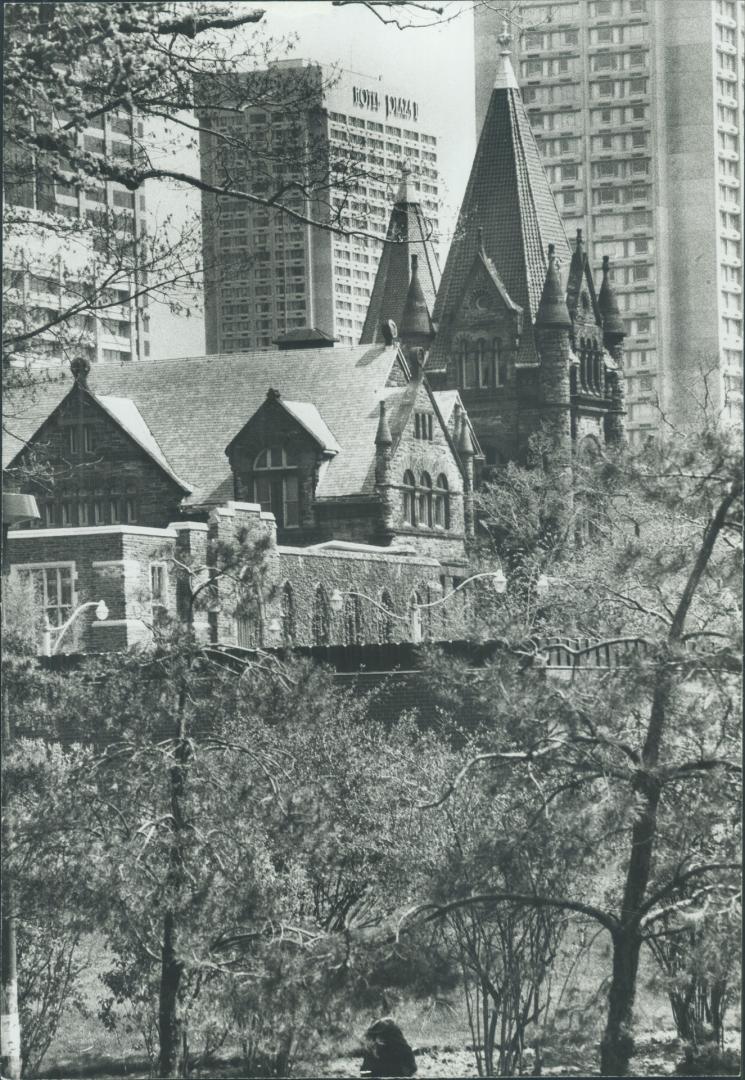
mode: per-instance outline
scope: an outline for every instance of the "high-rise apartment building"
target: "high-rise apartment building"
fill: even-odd
[[[425,107],[404,90],[351,71],[336,72],[305,60],[282,61],[270,67],[274,94],[256,94],[271,102],[237,111],[203,107],[202,122],[217,134],[201,134],[201,168],[206,181],[220,185],[229,175],[235,184],[245,183],[250,191],[268,195],[282,188],[281,202],[314,222],[338,223],[367,235],[344,235],[298,221],[287,214],[241,200],[203,195],[206,345],[210,354],[269,347],[279,337],[309,325],[344,344],[355,344],[360,340],[391,211],[401,180],[402,162],[410,165],[409,183],[434,236],[438,228],[437,138],[431,134]],[[245,74],[246,84],[267,73]]]
[[[144,227],[145,195],[132,193],[118,183],[89,180],[83,188],[53,180],[30,154],[18,152],[11,146],[5,151],[3,195],[6,225],[3,274],[4,319],[7,333],[24,333],[47,326],[14,349],[33,362],[52,364],[83,356],[93,363],[121,363],[149,358],[150,353],[147,295],[142,292],[148,273],[137,265],[136,245]],[[82,151],[125,162],[133,159],[143,132],[143,123],[122,112],[93,118],[78,139]],[[41,115],[32,123],[63,124],[70,118],[60,114]],[[60,314],[78,306],[81,310],[60,320]],[[107,254],[117,254],[116,263],[107,259]]]
[[[626,327],[627,429],[631,443],[641,442],[668,419],[677,425],[693,425],[705,397],[731,422],[741,421],[743,366],[742,260],[743,95],[745,4],[740,0],[523,0],[508,6],[516,72],[553,192],[570,236],[581,227],[592,264],[597,267],[605,254],[612,256],[615,289]],[[492,89],[494,41],[502,28],[503,16],[494,4],[477,9],[475,23],[476,107],[478,126],[483,122]]]

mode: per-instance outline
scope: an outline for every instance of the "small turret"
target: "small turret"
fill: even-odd
[[[434,337],[434,330],[418,274],[418,255],[411,255],[411,276],[399,332],[400,339],[407,345],[426,347],[430,344]]]
[[[467,538],[474,537],[474,506],[473,502],[474,482],[474,459],[475,453],[468,420],[458,404],[456,406],[454,421],[454,440],[463,469],[464,477],[463,502],[464,516],[464,530]]]
[[[385,400],[381,400],[378,426],[375,439],[376,452],[375,463],[375,479],[376,489],[380,497],[381,509],[381,539],[385,542],[389,542],[393,534],[394,507],[393,503],[392,474],[392,437],[387,417]]]
[[[622,445],[625,441],[625,393],[623,369],[623,361],[625,329],[615,294],[610,281],[610,261],[608,256],[604,256],[602,267],[603,278],[598,300],[598,306],[603,318],[603,343],[612,358],[612,365],[606,365],[606,377],[607,393],[611,402],[610,409],[605,418],[605,432],[606,440],[609,444]]]
[[[542,329],[565,330],[570,330],[572,325],[558,271],[554,244],[548,244],[548,265],[542,294],[535,320],[535,326]]]
[[[379,421],[375,441],[376,446],[391,446],[393,441],[387,417],[385,400],[381,400],[380,407]]]
[[[612,351],[613,347],[618,344],[625,335],[625,329],[616,297],[610,281],[610,260],[608,256],[603,256],[602,271],[603,278],[598,299],[598,306],[603,318],[604,345]]]

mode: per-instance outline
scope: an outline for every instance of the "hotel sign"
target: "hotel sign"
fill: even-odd
[[[406,98],[385,94],[380,94],[375,90],[356,87],[352,87],[353,104],[357,107],[377,112],[383,107],[386,119],[393,118],[400,120],[418,121],[419,108],[416,102]]]

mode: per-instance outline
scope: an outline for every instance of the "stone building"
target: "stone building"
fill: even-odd
[[[619,441],[623,434],[623,328],[609,281],[607,259],[598,296],[580,232],[571,249],[543,167],[510,60],[509,36],[502,34],[493,91],[432,315],[436,333],[426,368],[433,386],[458,389],[484,451],[487,466],[513,459],[524,460],[530,436],[547,426],[560,453],[570,457],[584,439],[599,445]]]
[[[455,637],[463,632],[468,605],[468,543],[476,531],[473,495],[482,465],[525,459],[531,435],[544,431],[552,443],[549,465],[569,497],[574,458],[623,440],[623,327],[605,263],[598,293],[580,233],[571,249],[545,175],[510,63],[508,38],[503,37],[493,93],[440,287],[436,264],[417,199],[405,177],[391,214],[386,251],[378,269],[361,345],[344,345],[317,328],[296,327],[278,340],[276,350],[228,353],[90,371],[86,361],[75,362],[73,382],[42,382],[29,397],[11,402],[17,444],[3,447],[10,474],[38,497],[41,522],[9,533],[10,557],[17,573],[31,578],[52,625],[62,626],[81,600],[105,599],[113,618],[78,626],[83,646],[125,645],[151,633],[164,611],[194,624],[211,641],[236,645],[325,644]],[[237,591],[223,569],[227,551],[252,551]],[[194,608],[188,595],[207,575],[206,603]]]
[[[388,328],[388,343],[341,348],[316,331],[288,336],[273,352],[202,357],[89,371],[85,362],[76,363],[73,380],[41,382],[30,396],[13,401],[17,444],[4,447],[10,479],[36,474],[26,485],[38,497],[41,521],[9,533],[10,560],[17,573],[32,577],[52,626],[62,626],[79,602],[104,598],[112,614],[105,623],[83,621],[65,645],[128,644],[147,635],[162,610],[184,615],[184,566],[215,569],[220,549],[250,542],[260,553],[261,579],[247,604],[212,588],[210,610],[195,614],[204,635],[216,641],[247,645],[293,643],[301,644],[414,639],[433,631],[452,637],[460,619],[458,602],[441,606],[451,623],[436,618],[441,597],[466,575],[466,537],[473,529],[472,501],[474,438],[457,392],[432,392],[424,375],[424,350],[417,335],[417,311],[423,306],[416,270],[407,297],[400,338]]]

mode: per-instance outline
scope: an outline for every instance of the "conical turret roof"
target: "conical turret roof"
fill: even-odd
[[[434,335],[434,331],[428,308],[419,277],[418,266],[418,256],[414,254],[411,258],[411,277],[399,328],[399,337],[403,342],[421,343],[425,340],[430,340]]]
[[[510,61],[508,35],[504,33],[499,37],[500,49],[494,88],[474,159],[455,234],[448,256],[433,313],[433,320],[438,327],[455,315],[465,283],[479,251],[478,227],[482,230],[484,251],[494,266],[512,300],[521,307],[532,322],[538,311],[546,275],[548,244],[553,243],[560,263],[567,264],[571,254],[563,224],[547,179]]]
[[[412,253],[417,255],[421,291],[430,314],[433,309],[440,278],[440,271],[433,243],[430,237],[431,226],[426,220],[416,196],[407,163],[402,166],[402,178],[392,212],[360,340],[361,345],[383,342],[382,325],[385,320],[392,318],[400,329],[410,283],[410,260]]]
[[[616,296],[611,284],[609,275],[610,261],[608,256],[604,256],[602,266],[603,278],[598,298],[598,306],[603,318],[603,327],[604,335],[619,336],[625,336],[625,327],[621,315]]]
[[[540,303],[535,320],[535,326],[547,329],[571,329],[572,324],[568,312],[565,295],[557,268],[554,245],[550,243],[548,252],[549,262]]]

